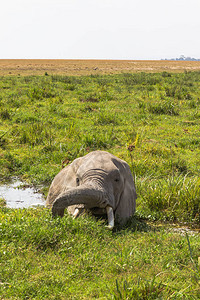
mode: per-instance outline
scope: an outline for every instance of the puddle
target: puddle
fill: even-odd
[[[199,233],[200,233],[200,232],[199,228],[195,229],[191,229],[187,227],[173,227],[173,224],[172,227],[169,229],[167,230],[173,232],[173,233],[177,233],[183,236],[185,236],[187,232],[188,235],[192,235],[193,236]]]
[[[30,187],[23,187],[24,183],[22,181],[18,180],[14,180],[11,182],[6,184],[0,185],[0,198],[6,199],[6,203],[7,207],[14,208],[26,208],[31,206],[35,206],[39,205],[44,206],[45,204],[45,200],[42,194],[37,192],[36,188]]]

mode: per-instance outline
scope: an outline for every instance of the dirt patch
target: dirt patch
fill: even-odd
[[[113,60],[45,60],[19,60],[21,59],[12,60],[0,59],[0,75],[20,75],[24,76],[35,75],[56,75],[54,74],[63,75],[79,75],[102,74],[131,73],[142,72],[174,72],[195,71],[200,70],[200,61],[166,61],[162,60],[148,61]]]

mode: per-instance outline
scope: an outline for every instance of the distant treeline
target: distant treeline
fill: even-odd
[[[167,59],[166,58],[164,59],[161,60],[169,60],[184,61],[200,61],[200,59],[191,57],[186,57],[183,55],[182,54],[179,58],[175,58]]]

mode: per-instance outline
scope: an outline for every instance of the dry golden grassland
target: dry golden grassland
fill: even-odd
[[[200,70],[200,61],[174,61],[156,60],[152,61],[148,60],[144,61],[124,60],[54,60],[39,60],[23,59],[9,60],[3,59],[5,60],[0,60],[0,75],[20,75],[24,76],[31,75],[44,75],[45,72],[49,74],[72,75],[79,75],[102,74],[132,73],[139,72],[160,72],[165,71],[170,72],[174,72],[195,71]]]

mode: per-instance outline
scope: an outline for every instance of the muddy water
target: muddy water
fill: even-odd
[[[14,208],[25,208],[39,205],[44,206],[45,204],[45,200],[42,194],[38,193],[35,188],[29,187],[25,188],[23,187],[24,183],[19,180],[13,180],[12,182],[5,184],[0,184],[0,198],[2,198],[6,200],[7,207]]]

